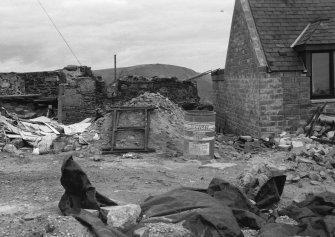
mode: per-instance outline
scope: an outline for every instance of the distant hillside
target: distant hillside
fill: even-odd
[[[184,80],[191,77],[200,74],[193,70],[188,68],[171,65],[161,64],[146,64],[142,65],[133,66],[129,67],[117,68],[116,77],[118,78],[129,75],[134,75],[143,76],[149,78],[156,76],[176,77],[181,80]],[[200,97],[202,102],[212,102],[212,81],[210,75],[207,75],[196,79],[198,88],[198,93]],[[107,69],[93,70],[94,74],[100,76],[104,79],[107,84],[113,83],[115,79],[114,76],[114,69],[112,68]]]

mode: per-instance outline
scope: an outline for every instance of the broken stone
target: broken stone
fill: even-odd
[[[3,151],[6,152],[10,153],[14,153],[18,152],[17,148],[12,144],[7,144],[3,147]]]
[[[200,168],[211,168],[223,170],[230,167],[236,166],[238,164],[232,163],[208,163],[210,164],[205,164],[199,167]]]
[[[323,159],[322,155],[318,154],[314,154],[313,156],[313,160],[317,162],[322,162],[323,160]]]
[[[189,237],[193,236],[193,235],[190,230],[186,229],[183,225],[183,222],[175,223],[168,223],[158,222],[156,223],[147,223],[143,224],[149,229],[149,236],[152,237]]]
[[[144,227],[140,228],[134,231],[133,234],[134,237],[149,237],[149,229],[147,227]]]
[[[314,164],[314,162],[312,160],[301,157],[297,157],[296,160],[298,163],[301,163]]]
[[[253,141],[253,138],[250,136],[240,136],[239,138],[244,141],[249,142]]]
[[[102,160],[101,157],[97,156],[94,156],[92,160],[96,162],[100,162]]]
[[[292,152],[290,153],[288,153],[286,159],[290,161],[295,161],[296,159],[296,154]]]
[[[73,151],[74,149],[75,148],[71,145],[66,145],[63,149],[64,152]]]
[[[304,146],[303,142],[298,140],[296,141],[292,141],[292,147],[295,148],[300,148]]]
[[[142,159],[143,157],[138,154],[134,153],[125,153],[127,154],[123,154],[122,157],[124,159]]]
[[[310,173],[309,176],[310,179],[316,181],[322,181],[322,179],[320,175],[316,173]]]
[[[18,149],[22,148],[23,146],[24,148],[24,143],[23,139],[17,138],[15,140],[14,138],[11,142],[11,144],[12,144]]]
[[[278,147],[279,148],[285,151],[288,151],[291,147],[291,145],[285,144],[279,144]]]
[[[280,165],[278,168],[279,171],[286,172],[287,171],[287,167],[284,165]]]
[[[218,152],[214,152],[214,158],[217,159],[221,159],[222,158]]]
[[[107,220],[107,224],[115,228],[117,228],[121,230],[125,230],[137,224],[137,220],[140,216],[141,210],[140,206],[135,204],[130,204],[122,206],[105,207],[101,208],[108,211]]]
[[[320,174],[321,178],[326,179],[327,177],[327,176],[326,172],[322,171],[320,171]]]
[[[313,185],[322,185],[322,183],[318,181],[311,180],[310,183]]]

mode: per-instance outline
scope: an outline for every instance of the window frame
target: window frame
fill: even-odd
[[[335,77],[334,79],[335,69],[334,60],[335,50],[315,50],[311,51],[307,51],[305,55],[304,55],[305,60],[304,60],[307,67],[307,74],[310,78],[310,98],[313,99],[328,99],[335,98]],[[312,67],[312,54],[315,53],[328,53],[329,57],[329,77],[330,95],[313,95],[313,86]]]

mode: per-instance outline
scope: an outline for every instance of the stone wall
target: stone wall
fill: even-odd
[[[114,98],[115,102],[120,101],[126,101],[136,97],[145,92],[155,93],[159,93],[164,96],[168,97],[170,100],[177,104],[182,105],[186,103],[192,103],[199,104],[200,99],[198,95],[196,83],[189,81],[180,81],[176,78],[154,78],[150,79],[142,77],[127,76],[129,77],[119,79],[115,85],[117,87],[115,91]]]
[[[88,117],[93,117],[97,107],[102,107],[103,101],[106,96],[104,82],[99,78],[94,77],[90,67],[83,66],[68,66],[60,70],[41,72],[17,73],[0,73],[0,95],[16,95],[39,94],[43,97],[51,98],[55,98],[59,96],[59,85],[64,85],[64,95],[62,95],[63,104],[62,105],[63,116],[62,121],[66,123],[78,122]],[[31,99],[29,102],[20,100],[21,105],[27,103],[27,110],[31,111],[32,110],[46,110],[47,103],[44,107],[36,106],[42,102],[38,102],[35,106],[31,106],[35,99]],[[8,108],[11,108],[8,103],[15,103],[13,101],[7,103]],[[21,112],[14,109],[12,112],[20,113]]]
[[[259,86],[260,80],[259,73],[264,69],[259,67],[256,54],[253,48],[252,40],[248,32],[248,27],[240,1],[236,1],[235,6],[232,23],[228,50],[224,75],[222,79],[213,82],[214,95],[218,98],[214,105],[214,108],[217,114],[218,119],[223,121],[218,122],[219,126],[222,126],[225,131],[240,134],[249,134],[255,136],[260,136],[259,118],[260,116],[259,103],[260,99]]]
[[[251,37],[252,33],[250,29],[250,20],[245,10],[247,2],[243,0],[237,0],[235,4],[228,49],[225,70],[224,74],[218,75],[212,75],[214,95],[214,109],[217,115],[217,130],[223,130],[229,133],[246,134],[258,137],[265,135],[279,134],[283,131],[295,131],[315,110],[315,105],[311,104],[310,95],[310,78],[301,72],[268,72],[266,67],[262,66],[263,61],[259,59],[260,48],[255,49],[255,40]]]
[[[86,118],[95,116],[96,104],[96,82],[95,78],[89,77],[78,77],[73,83],[69,83],[64,85],[63,107],[62,112],[63,117],[62,120],[65,123],[72,123],[77,122]]]
[[[58,87],[60,83],[65,83],[65,79],[61,76],[60,72],[56,71],[51,71],[49,72],[42,72],[22,73],[18,73],[18,78],[19,76],[22,81],[24,81],[25,87],[25,94],[40,94],[45,97],[52,97],[50,96],[56,97],[58,94]]]
[[[49,97],[51,96],[56,97],[58,93],[58,85],[65,82],[65,78],[62,76],[60,71],[51,71],[49,72],[39,72],[17,73],[0,73],[0,91],[1,95],[13,95],[36,94],[40,94],[45,97]]]
[[[10,95],[25,94],[25,82],[15,73],[0,73],[0,95]]]

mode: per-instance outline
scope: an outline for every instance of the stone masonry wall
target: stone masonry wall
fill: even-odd
[[[197,86],[195,82],[189,81],[180,81],[176,78],[155,78],[151,79],[145,78],[140,78],[140,80],[134,80],[138,78],[131,78],[119,79],[117,82],[117,88],[114,99],[116,101],[126,101],[136,97],[145,92],[155,93],[159,93],[162,95],[168,97],[172,101],[177,104],[181,105],[185,103],[193,103],[198,104],[200,100],[198,95]]]
[[[259,103],[260,99],[259,86],[260,81],[259,74],[263,69],[258,67],[256,56],[252,46],[247,24],[240,1],[236,1],[235,6],[232,23],[224,76],[223,80],[218,80],[213,83],[213,87],[214,93],[218,99],[214,105],[214,110],[216,111],[218,119],[223,120],[218,123],[221,127],[223,123],[225,132],[231,132],[239,134],[249,134],[255,136],[260,136],[259,118],[260,116]]]
[[[58,87],[60,83],[64,83],[65,82],[58,71],[51,71],[49,72],[42,72],[22,73],[18,73],[18,76],[24,81],[25,85],[25,93],[28,94],[41,94],[46,97],[54,96],[55,98],[58,94]]]
[[[35,94],[40,94],[45,97],[56,96],[58,95],[58,85],[65,82],[65,80],[58,71],[51,71],[49,72],[40,72],[18,73],[0,73],[0,95],[12,95]]]
[[[260,48],[255,49],[255,42],[251,35],[248,15],[245,11],[247,2],[243,0],[236,0],[235,5],[231,29],[229,45],[227,55],[225,71],[224,75],[212,75],[214,95],[215,100],[214,105],[214,109],[217,114],[217,122],[218,130],[224,130],[224,132],[232,132],[238,134],[246,134],[261,137],[259,136],[277,135],[283,131],[293,132],[307,120],[323,102],[317,103],[311,103],[310,96],[310,78],[301,72],[267,72],[266,68],[261,65],[258,55]],[[335,112],[335,104],[327,106],[327,109],[333,109]]]
[[[78,122],[86,118],[93,117],[95,116],[96,106],[96,79],[91,77],[78,77],[73,83],[69,83],[64,85],[63,108],[63,117],[62,121],[65,123],[71,123]]]
[[[12,95],[25,94],[25,82],[15,73],[0,73],[0,95]]]
[[[226,127],[225,123],[225,119],[224,112],[222,105],[224,104],[222,93],[223,93],[224,88],[222,87],[224,83],[223,84],[224,76],[224,72],[222,71],[221,73],[219,72],[212,73],[212,77],[213,97],[213,103],[214,109],[216,113],[215,118],[215,123],[217,132],[223,132],[225,127]]]

